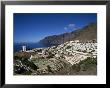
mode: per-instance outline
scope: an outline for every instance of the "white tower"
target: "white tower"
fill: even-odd
[[[26,49],[26,46],[22,46],[22,49],[25,53]]]

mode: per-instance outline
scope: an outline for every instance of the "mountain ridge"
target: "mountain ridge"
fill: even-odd
[[[41,40],[39,41],[46,45],[58,45],[64,43],[68,41],[71,41],[78,40],[82,42],[86,42],[92,40],[90,41],[94,40],[92,41],[97,42],[97,24],[95,23],[91,23],[86,26],[80,29],[78,29],[74,31],[67,33],[68,32],[58,35],[48,36]]]

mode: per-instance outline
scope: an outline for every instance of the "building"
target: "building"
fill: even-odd
[[[22,46],[22,51],[26,52],[24,51],[26,51],[26,46]]]

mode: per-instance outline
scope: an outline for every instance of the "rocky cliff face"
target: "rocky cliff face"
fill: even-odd
[[[46,37],[42,40],[39,42],[41,42],[46,45],[58,45],[66,42],[69,41],[80,40],[78,41],[85,42],[91,40],[95,41],[96,43],[97,41],[96,42],[97,38],[97,24],[95,23],[90,23],[90,24],[81,29],[79,29],[69,33],[65,33],[63,34],[50,36]]]

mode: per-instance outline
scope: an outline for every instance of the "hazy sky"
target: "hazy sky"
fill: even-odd
[[[97,22],[97,14],[95,13],[15,13],[14,16],[14,42],[36,42],[42,39],[47,36],[60,34],[63,33],[72,31],[78,29],[76,28],[81,28],[88,24],[92,22]]]

